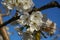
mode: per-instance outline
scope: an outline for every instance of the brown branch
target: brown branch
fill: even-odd
[[[41,11],[46,9],[51,8],[57,7],[60,8],[60,4],[56,1],[52,2],[51,2],[39,8],[35,8],[35,6],[32,11],[29,12],[30,14],[34,11]]]
[[[2,34],[3,40],[11,40],[9,38],[9,34],[8,36],[7,32],[3,26],[2,28],[0,28],[1,31],[0,32],[1,36]]]
[[[20,18],[20,15],[18,15],[19,11],[17,9],[16,12],[15,16],[14,16],[10,19],[2,24],[0,24],[0,28],[14,21],[15,21]]]
[[[6,26],[0,28],[0,35],[2,35],[3,39],[4,40],[9,40],[9,37],[5,28],[5,27]],[[2,14],[0,14],[0,24],[3,24],[2,18]]]
[[[14,17],[12,18],[0,25],[0,28],[16,20],[20,18],[20,16],[16,16],[18,17]]]

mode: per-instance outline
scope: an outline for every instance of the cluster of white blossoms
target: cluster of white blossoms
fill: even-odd
[[[19,15],[22,13],[22,15],[20,16],[20,19],[17,20],[17,21],[20,25],[25,26],[19,29],[18,27],[19,30],[18,30],[18,34],[23,36],[23,40],[34,40],[32,39],[33,38],[33,35],[32,34],[34,34],[34,31],[38,31],[42,29],[42,31],[44,31],[44,32],[48,32],[49,34],[54,34],[56,29],[56,24],[51,21],[48,19],[48,20],[46,20],[46,22],[43,20],[43,14],[40,11],[34,11],[30,15],[29,12],[33,9],[34,6],[33,0],[3,0],[2,4],[4,4],[8,9],[13,9],[15,6],[18,11],[20,11],[21,13],[18,13]],[[27,30],[26,30],[26,32],[24,32],[22,31],[24,29],[24,27],[26,27]],[[43,24],[45,24],[44,26]],[[40,34],[38,33],[38,34]],[[43,28],[43,29],[42,28]],[[20,29],[21,29],[21,30]],[[27,38],[27,39],[26,39]]]
[[[39,11],[34,11],[36,12],[32,12],[32,14],[27,13],[29,12],[24,12],[23,15],[20,16],[20,20],[19,18],[17,21],[20,25],[28,25],[29,26],[26,31],[27,32],[20,31],[18,32],[20,36],[22,33],[23,39],[24,40],[26,36],[28,38],[25,40],[33,40],[34,38],[32,34],[35,32],[33,31],[38,31],[42,29],[40,28],[45,28],[41,30],[45,32],[47,32],[47,33],[52,35],[53,34],[55,33],[56,29],[56,24],[51,21],[52,20],[47,19],[45,23],[42,19],[43,19],[43,14]],[[44,23],[45,25],[46,26],[43,25]],[[28,35],[29,33],[29,36],[26,35]],[[26,26],[24,26],[24,27],[25,27]],[[26,33],[27,33],[28,34],[26,34]]]
[[[37,12],[32,12],[32,14],[30,16],[29,13],[25,12],[24,13],[24,14],[19,17],[21,18],[17,20],[18,23],[22,25],[29,25],[30,27],[26,30],[32,32],[33,33],[35,29],[36,31],[40,30],[41,26],[42,28],[43,23],[48,27],[50,28],[50,26],[52,30],[50,31],[54,33],[56,29],[56,24],[49,20],[49,19],[45,22],[42,20],[43,16],[43,14],[39,11],[35,11]],[[52,25],[52,23],[53,23],[53,24]]]
[[[31,10],[34,5],[33,1],[31,0],[3,0],[2,4],[6,6],[7,6],[8,9],[13,9],[15,6],[19,11],[21,9],[25,11]]]
[[[29,13],[25,12],[24,13],[24,14],[19,17],[21,18],[17,20],[19,24],[20,23],[22,25],[29,25],[30,26],[29,30],[30,28],[30,31],[39,30],[41,29],[38,27],[42,26],[43,21],[42,20],[43,16],[40,11],[35,11],[37,12],[32,12],[32,14],[30,16]],[[27,30],[28,30],[28,29],[27,28]]]

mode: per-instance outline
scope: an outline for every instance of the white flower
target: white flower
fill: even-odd
[[[51,25],[52,21],[48,19],[46,23],[47,27],[49,27]]]
[[[23,16],[22,14],[20,17],[21,18],[17,20],[18,22],[19,23],[23,25],[29,24],[29,14],[26,12],[25,11]]]
[[[33,1],[31,0],[24,0],[23,3],[23,9],[28,11],[28,9],[31,9],[34,5]]]
[[[30,16],[30,21],[29,26],[31,27],[26,30],[29,31],[33,33],[34,30],[38,31],[39,30],[40,30],[41,25],[42,27],[43,20],[42,22],[43,14],[42,16],[41,12],[37,11],[38,12],[33,12]]]
[[[56,23],[54,23],[48,19],[46,23],[47,27],[51,28],[49,32],[50,34],[54,34],[56,30]]]
[[[8,0],[1,0],[4,2],[0,2],[9,9],[11,9],[9,5],[7,5],[11,2]]]
[[[35,23],[32,22],[28,25],[31,27],[26,30],[29,31],[32,33],[33,33],[35,29],[36,31],[40,30],[40,26],[39,26]]]
[[[13,9],[14,7],[14,6],[10,4],[3,3],[1,3],[9,9]]]
[[[8,10],[9,9],[12,9],[12,6],[11,5],[7,5]]]
[[[13,0],[3,0],[5,1],[1,2],[3,5],[7,6],[8,9],[13,9],[15,7],[15,3],[14,5]]]
[[[30,17],[31,22],[33,22],[40,26],[41,26],[43,22],[42,20],[43,14],[42,16],[41,12],[37,11],[38,12],[33,12]]]
[[[52,27],[51,32],[52,34],[56,32],[56,23],[54,23],[54,25]]]

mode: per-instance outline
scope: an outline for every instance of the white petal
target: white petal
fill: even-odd
[[[31,22],[33,22],[37,24],[38,25],[42,25],[43,22],[42,19],[43,16],[42,16],[41,12],[33,12],[30,17]]]
[[[9,6],[6,8],[11,9],[13,9]]]
[[[49,27],[51,25],[52,21],[48,19],[46,23],[47,27]]]

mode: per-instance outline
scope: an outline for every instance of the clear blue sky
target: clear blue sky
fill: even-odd
[[[52,8],[41,11],[43,14],[47,14],[47,17],[51,20],[57,24],[57,28],[60,27],[60,9],[56,7],[54,8]],[[8,31],[13,32],[14,32],[14,34],[10,35],[10,40],[21,40],[21,39],[18,35],[16,31],[14,30],[14,26],[11,26],[10,24],[6,25],[11,29]],[[35,4],[36,7],[40,7],[52,1],[53,0],[33,0]],[[3,20],[4,22],[10,19],[10,17],[11,19],[13,15],[14,17],[15,11],[14,9],[11,13],[11,15],[9,16],[4,17]],[[43,38],[42,40],[50,40],[54,37],[49,37],[46,39]],[[4,13],[4,9],[2,5],[0,4],[0,10],[1,8],[3,13]],[[60,0],[56,0],[59,4],[60,4]],[[1,0],[0,1],[1,4]],[[58,33],[57,31],[56,33]],[[60,38],[58,39],[59,40]]]

